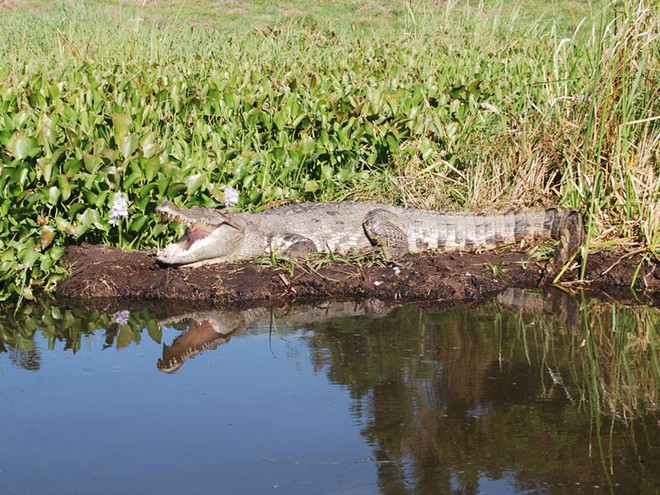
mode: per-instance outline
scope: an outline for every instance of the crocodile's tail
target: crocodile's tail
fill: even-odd
[[[568,236],[574,245],[582,243],[582,220],[578,211],[561,208],[549,208],[544,210],[512,211],[502,214],[489,215],[485,214],[446,214],[437,219],[440,223],[438,228],[440,235],[437,248],[449,250],[462,250],[471,251],[478,247],[489,249],[520,242],[524,239],[537,238],[551,238],[555,240],[561,240],[562,236]],[[570,233],[565,232],[569,228]]]
[[[578,251],[584,240],[584,229],[581,215],[578,211],[564,208],[549,208],[544,210],[512,211],[502,215],[488,215],[478,214],[442,219],[441,235],[438,244],[439,248],[451,250],[473,250],[478,247],[487,249],[520,242],[524,239],[549,238],[560,241],[553,255],[545,270],[540,284],[551,283]]]

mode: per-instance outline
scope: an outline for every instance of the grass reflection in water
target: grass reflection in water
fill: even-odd
[[[660,310],[649,306],[632,306],[588,297],[508,291],[492,302],[476,308],[442,310],[431,307],[386,307],[378,301],[334,303],[278,309],[179,311],[169,307],[168,313],[113,307],[103,310],[64,309],[53,306],[24,306],[0,327],[0,362],[4,369],[19,368],[47,374],[41,365],[52,351],[84,356],[91,335],[102,336],[102,347],[122,349],[138,344],[153,361],[153,370],[174,374],[184,387],[195,375],[195,356],[204,355],[209,374],[241,380],[221,363],[240,350],[239,342],[270,335],[271,344],[283,345],[295,369],[321,376],[350,395],[350,414],[371,454],[366,462],[373,464],[380,493],[436,493],[454,490],[487,490],[491,483],[505,481],[510,492],[530,490],[557,494],[570,487],[608,487],[619,492],[648,493],[658,486],[660,434],[658,415]],[[272,400],[287,396],[286,388],[295,384],[268,381],[271,392],[257,407],[273,407]],[[261,353],[257,361],[241,352],[247,367],[268,369]],[[279,418],[272,428],[287,428],[285,419]],[[220,396],[216,408],[229,408]],[[360,486],[357,477],[347,484]],[[13,380],[9,373],[0,382]],[[302,391],[297,400],[306,401]]]

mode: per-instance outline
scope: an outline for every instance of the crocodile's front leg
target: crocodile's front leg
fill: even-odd
[[[406,233],[396,224],[400,222],[396,215],[384,209],[377,208],[368,212],[363,221],[363,227],[366,235],[372,244],[381,248],[390,256],[396,258],[401,257],[408,253],[408,239]]]
[[[278,235],[271,239],[271,250],[279,255],[288,258],[304,258],[319,251],[316,244],[310,239],[302,235],[294,233],[288,233],[284,234]]]

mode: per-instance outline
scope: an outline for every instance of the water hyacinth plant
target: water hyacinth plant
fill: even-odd
[[[109,219],[109,223],[113,226],[118,226],[120,218],[128,218],[128,204],[126,199],[121,195],[117,195],[113,203],[111,210]]]
[[[122,218],[128,218],[129,214],[128,209],[128,203],[125,197],[120,194],[116,194],[113,202],[108,221],[110,225],[118,228],[118,242],[120,247],[125,247],[125,241],[122,235]]]
[[[239,194],[232,186],[227,186],[224,191],[225,199],[225,205],[228,207],[236,206],[239,202]]]
[[[658,7],[650,0],[606,2],[548,13],[538,0],[529,0],[512,9],[505,3],[448,2],[402,9],[394,2],[383,2],[386,15],[356,9],[350,4],[299,6],[316,14],[271,16],[267,25],[220,15],[211,4],[204,4],[208,25],[185,16],[202,13],[195,5],[182,6],[180,17],[168,17],[162,5],[118,6],[101,2],[63,5],[56,9],[8,9],[0,18],[0,209],[0,299],[32,295],[34,288],[50,290],[63,274],[59,262],[67,245],[88,242],[147,248],[164,243],[172,228],[153,215],[155,206],[166,198],[188,206],[232,206],[251,210],[298,200],[376,200],[412,206],[458,210],[560,203],[585,211],[591,247],[615,242],[657,257],[660,250],[660,191],[658,167],[660,133]],[[118,190],[131,200],[128,217],[112,207]],[[216,190],[213,184],[230,184],[233,189]]]

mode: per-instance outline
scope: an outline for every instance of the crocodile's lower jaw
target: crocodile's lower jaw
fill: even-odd
[[[208,257],[204,255],[204,251],[211,251],[217,241],[213,235],[212,231],[204,228],[198,228],[194,229],[189,229],[183,237],[178,242],[167,245],[164,249],[157,252],[157,259],[162,263],[174,265],[183,265],[193,263]]]

